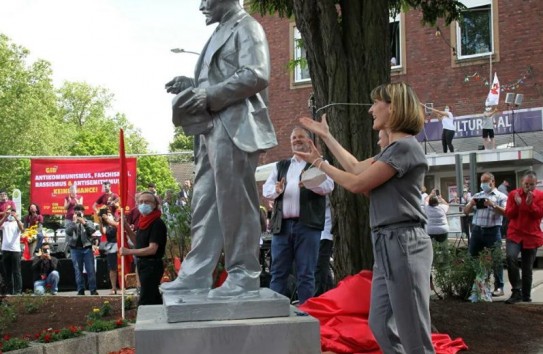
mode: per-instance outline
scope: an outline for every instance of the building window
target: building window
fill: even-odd
[[[391,69],[395,69],[401,67],[403,63],[401,45],[402,41],[401,34],[402,30],[401,27],[400,14],[398,14],[394,17],[390,17],[389,20],[390,47],[390,61]]]
[[[492,7],[492,0],[464,0],[461,2],[469,8],[463,12],[463,18],[457,24],[457,53],[459,59],[479,57],[480,56],[487,56],[493,54],[494,50]]]
[[[293,36],[293,46],[294,44],[293,53],[294,53],[293,58],[295,63],[294,70],[294,83],[306,83],[311,81],[309,70],[307,65],[306,54],[306,50],[303,46],[301,35],[298,29],[294,27]]]

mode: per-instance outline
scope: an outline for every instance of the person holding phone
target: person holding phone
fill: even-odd
[[[58,270],[57,272],[58,260],[56,257],[51,256],[50,243],[44,242],[41,247],[39,254],[35,256],[32,265],[34,280],[34,293],[37,295],[43,295],[46,291],[46,287],[50,289],[52,295],[56,295],[58,291],[58,285],[60,278]]]
[[[22,290],[21,257],[21,253],[20,238],[21,234],[24,230],[23,224],[19,218],[15,208],[9,206],[4,213],[0,221],[0,228],[3,232],[2,247],[2,260],[5,277],[5,281],[7,292],[12,295],[21,294]]]
[[[472,222],[471,236],[469,244],[469,252],[472,257],[477,257],[484,248],[490,248],[501,247],[501,227],[506,206],[507,196],[499,191],[495,186],[495,179],[493,174],[489,172],[484,172],[480,178],[482,191],[474,195],[470,202],[465,205],[464,212],[467,215],[474,211]],[[500,261],[494,270],[495,288],[492,296],[504,296],[503,288],[504,284],[503,277],[503,265]]]

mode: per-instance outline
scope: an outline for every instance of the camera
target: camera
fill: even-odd
[[[83,216],[83,212],[79,211],[76,211],[75,214],[77,217],[82,218]]]
[[[435,195],[438,196],[440,195],[440,191],[436,189],[435,191]]]

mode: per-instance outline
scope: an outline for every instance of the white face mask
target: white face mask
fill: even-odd
[[[11,215],[10,214],[7,218],[8,221],[14,221],[14,217]]]

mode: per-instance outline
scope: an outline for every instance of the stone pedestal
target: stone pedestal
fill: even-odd
[[[192,293],[174,294],[163,293],[163,300],[165,309],[166,321],[172,323],[179,322],[221,320],[230,320],[277,317],[288,317],[290,314],[290,303],[288,298],[273,291],[267,288],[261,288],[257,296],[218,300],[220,299],[207,300],[207,293],[196,294]]]
[[[315,354],[320,353],[320,334],[318,321],[314,318],[298,311],[295,307],[290,307],[287,317],[256,318],[250,319],[199,321],[168,323],[166,316],[166,307],[162,305],[139,306],[135,331],[136,354],[170,353],[185,354],[256,354]],[[204,301],[200,306],[206,315],[213,312],[207,308]],[[244,306],[241,302],[237,307],[242,312]],[[195,308],[190,310],[193,316],[197,312]],[[211,307],[218,310],[212,303]]]

